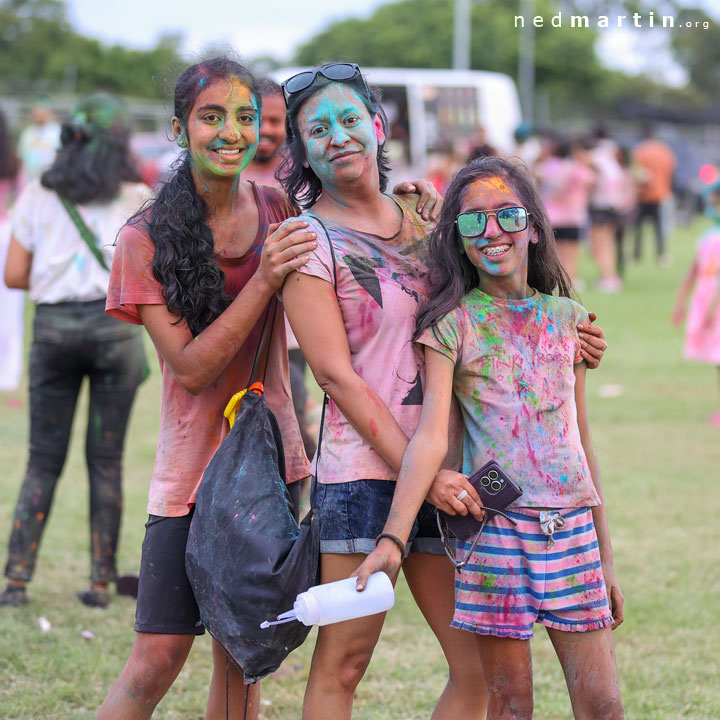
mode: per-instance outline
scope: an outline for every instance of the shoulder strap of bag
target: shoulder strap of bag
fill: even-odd
[[[337,280],[336,257],[332,240],[326,227],[322,221],[316,215],[310,215],[322,228],[327,238],[332,261],[333,289],[337,295]],[[321,452],[326,407],[329,401],[327,393],[324,394],[320,423],[319,433],[317,447],[317,458],[319,459]],[[315,482],[313,482],[311,504],[314,507]],[[317,462],[316,464],[316,473],[317,471]]]
[[[249,388],[254,382],[261,382],[264,386],[266,378],[268,362],[271,348],[278,300],[276,295],[273,295],[266,311],[260,339],[257,346],[247,386]],[[259,372],[259,365],[262,365],[262,373]],[[270,320],[269,332],[266,332],[268,328],[268,320]]]
[[[89,249],[95,257],[104,270],[109,271],[109,268],[102,253],[98,247],[98,241],[96,236],[87,226],[76,207],[72,202],[62,195],[58,193],[58,197],[65,208],[79,233]]]

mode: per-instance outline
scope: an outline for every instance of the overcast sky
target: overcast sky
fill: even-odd
[[[183,50],[192,53],[209,44],[230,44],[246,58],[270,53],[280,59],[289,59],[295,47],[333,21],[350,17],[366,17],[387,0],[211,0],[204,3],[193,0],[123,0],[117,3],[99,2],[95,0],[68,0],[70,18],[74,26],[84,34],[106,41],[139,48],[147,48],[154,45],[159,35],[166,32],[179,32],[187,39]]]
[[[111,43],[140,48],[151,48],[162,33],[173,32],[182,34],[185,39],[183,50],[191,54],[210,44],[230,44],[246,59],[268,54],[287,61],[296,47],[333,21],[354,17],[368,17],[375,9],[390,0],[209,0],[204,4],[194,0],[125,0],[115,3],[100,2],[96,0],[68,0],[70,18],[74,26],[84,34]],[[662,30],[648,32],[632,29],[623,31],[602,29],[600,33],[599,55],[609,65],[633,72],[650,71],[664,75],[666,82],[683,83],[683,74],[673,66],[667,53],[663,50],[667,37]],[[720,0],[688,0],[687,5],[702,5],[717,18],[720,11]]]

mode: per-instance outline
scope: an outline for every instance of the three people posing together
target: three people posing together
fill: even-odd
[[[330,397],[321,461],[316,468],[322,583],[349,576],[372,553],[360,572],[381,565],[395,580],[401,564],[414,597],[440,643],[448,663],[448,681],[432,715],[437,719],[527,716],[532,712],[528,636],[533,619],[548,625],[565,670],[577,717],[589,717],[588,707],[603,707],[603,717],[622,717],[608,628],[622,621],[622,598],[614,574],[597,470],[587,431],[582,394],[585,363],[595,366],[607,343],[582,308],[570,300],[541,204],[524,174],[498,159],[472,164],[453,184],[439,224],[433,229],[434,195],[408,193],[423,183],[400,186],[387,195],[386,123],[378,98],[354,63],[335,63],[293,77],[284,84],[288,109],[289,155],[280,173],[286,193],[240,179],[257,146],[261,95],[246,68],[223,58],[188,67],[176,84],[173,126],[177,142],[188,151],[153,203],[124,227],[119,237],[108,290],[108,313],[145,326],[157,350],[163,378],[161,424],[141,566],[135,644],[126,666],[100,709],[98,718],[147,718],[176,678],[202,625],[184,569],[184,549],[196,491],[205,466],[222,439],[222,411],[228,398],[246,384],[269,301],[280,289],[289,320],[316,379]],[[515,479],[528,487],[529,507],[516,508],[524,535],[539,535],[539,512],[551,512],[568,526],[554,536],[566,559],[581,551],[584,578],[537,599],[534,589],[499,585],[498,597],[530,592],[539,607],[510,622],[519,632],[508,635],[505,615],[496,624],[478,600],[458,623],[453,566],[446,560],[430,502],[447,512],[483,514],[465,473],[490,451],[513,470],[517,456],[534,458]],[[385,617],[375,616],[319,629],[303,710],[304,718],[350,718],[354,692],[371,658]],[[283,323],[277,322],[267,377],[267,400],[281,427],[290,484],[310,474],[290,399]],[[227,665],[221,646],[213,642],[214,669],[206,717],[244,717],[258,717],[258,688],[244,686],[241,672]],[[465,360],[485,351],[489,367],[523,352],[527,361],[502,378],[487,376],[492,392],[461,378]],[[407,469],[418,452],[408,443],[418,427],[425,433],[431,422],[443,443],[433,441],[432,467],[409,482]],[[458,592],[476,593],[485,561],[474,558],[466,565]],[[448,353],[413,343],[417,318],[431,318],[427,326]],[[439,288],[453,287],[432,317],[421,310]],[[480,417],[486,404],[496,423],[488,450]],[[383,528],[411,551],[393,556],[394,541],[374,542]],[[455,214],[473,216],[467,236],[456,233]],[[554,442],[540,452],[541,430],[561,430]],[[507,543],[516,542],[496,518],[490,523]],[[513,322],[525,324],[522,338],[507,331]],[[595,673],[592,685],[578,680],[587,668]],[[512,345],[517,339],[532,345],[537,352]],[[447,264],[442,277],[434,262]],[[545,571],[530,567],[528,578]],[[499,679],[513,675],[505,689]]]

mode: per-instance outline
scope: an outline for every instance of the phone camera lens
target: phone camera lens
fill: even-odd
[[[492,490],[496,492],[500,490],[502,487],[502,483],[498,480],[493,480],[490,486]]]
[[[498,472],[495,470],[490,470],[488,473],[489,478],[492,480],[497,480],[499,476]]]
[[[486,488],[490,486],[491,482],[490,478],[487,476],[482,476],[481,481],[481,485]]]

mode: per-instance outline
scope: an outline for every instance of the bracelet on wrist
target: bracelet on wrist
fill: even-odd
[[[376,537],[375,544],[377,546],[380,540],[384,538],[388,539],[392,541],[399,547],[401,551],[401,555],[403,559],[407,557],[408,552],[406,544],[398,537],[392,534],[383,532]]]

